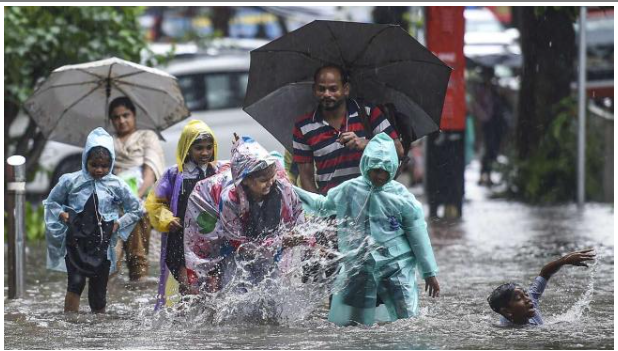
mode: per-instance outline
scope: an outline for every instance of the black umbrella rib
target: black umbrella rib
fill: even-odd
[[[108,71],[107,79],[110,79],[111,77],[111,73],[113,69],[113,66],[117,63],[115,62],[114,62],[110,64]]]
[[[75,70],[79,71],[88,75],[98,78],[100,80],[106,78],[103,76],[101,76],[87,70],[80,68],[76,68]]]
[[[134,71],[136,72],[131,72],[115,77],[116,79],[123,78],[124,78],[141,74],[146,73],[151,73],[153,72],[141,71]]]
[[[112,82],[115,86],[119,87],[119,84],[126,85],[143,89],[148,90],[154,91],[166,94],[169,92],[163,89],[152,87],[134,83],[117,80],[113,80]]]
[[[151,120],[156,130],[157,125],[156,121],[152,118],[148,112],[148,111],[140,102],[140,101],[123,89],[117,85],[116,84],[116,88],[126,96],[130,97],[133,103],[143,110],[147,118]]]
[[[323,63],[333,63],[322,59],[315,57],[303,52],[292,50],[261,50],[259,51],[254,51],[257,53],[270,53],[274,54],[281,53],[292,53],[297,54],[318,62]]]
[[[365,47],[358,53],[357,57],[353,59],[353,60],[350,64],[351,66],[355,64],[365,53],[373,42],[378,36],[394,26],[387,26],[379,31],[372,37],[369,40]]]
[[[386,88],[393,90],[405,96],[407,96],[407,94],[406,94],[395,87],[385,82],[371,78],[370,78],[373,82],[383,86]]]
[[[355,71],[360,70],[368,70],[389,67],[387,66],[403,63],[421,63],[438,66],[441,66],[445,68],[449,68],[450,70],[450,67],[442,63],[426,61],[424,60],[419,60],[408,59],[404,60],[393,61],[380,65],[376,66],[372,65],[359,65],[355,66]]]
[[[110,95],[111,97],[111,75],[113,67],[115,63],[111,63],[109,67],[108,74],[106,81],[105,95],[106,97],[103,115],[104,115],[109,112],[108,110]],[[107,122],[110,119],[106,119]]]
[[[404,95],[402,96],[407,96],[407,94],[406,94],[395,87],[394,87],[389,84],[375,79],[371,79],[373,82],[378,84],[388,89],[390,89],[398,93]],[[433,119],[427,114],[429,116],[433,123],[437,125]],[[418,102],[415,101],[411,99],[413,101],[418,105]]]
[[[60,88],[72,86],[76,86],[90,84],[99,82],[97,81],[99,80],[95,81],[89,81],[73,83],[69,83],[63,84],[53,85],[46,87],[43,89],[36,91],[33,95],[33,97],[37,96],[53,88]]]
[[[346,62],[343,56],[342,50],[340,46],[336,36],[335,36],[333,31],[329,24],[327,23],[326,22],[326,26],[328,29],[338,50],[341,62],[341,64],[346,71],[352,67],[346,67]],[[350,65],[351,66],[353,63],[350,64]]]
[[[62,114],[59,117],[54,125],[50,130],[54,130],[58,125],[67,112],[74,106],[83,100],[94,92],[98,89],[100,88],[101,84],[100,82],[96,87],[93,88],[89,91],[73,102],[73,103],[63,110]]]

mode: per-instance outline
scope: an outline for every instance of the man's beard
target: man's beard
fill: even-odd
[[[331,106],[327,106],[324,99],[320,102],[321,108],[327,111],[331,111],[335,110],[341,106],[345,101],[345,99],[340,99],[340,100],[333,102],[335,103]]]

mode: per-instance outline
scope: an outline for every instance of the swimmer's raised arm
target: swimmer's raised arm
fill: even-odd
[[[541,271],[539,275],[548,281],[554,273],[555,274],[562,266],[566,265],[583,266],[587,267],[588,266],[586,262],[594,260],[596,256],[593,249],[589,249],[587,250],[577,251],[569,253],[560,258],[549,263],[544,266]]]

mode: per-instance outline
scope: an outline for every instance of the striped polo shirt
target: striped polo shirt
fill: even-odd
[[[348,149],[337,141],[339,135],[344,132],[352,131],[362,138],[366,138],[366,133],[359,115],[357,103],[353,100],[347,100],[348,117],[339,130],[332,127],[322,117],[319,109],[298,118],[295,123],[293,134],[294,163],[307,163],[315,161],[316,169],[316,179],[319,192],[324,195],[329,189],[338,185],[347,180],[352,179],[360,175],[360,162],[362,151]],[[378,107],[365,107],[374,136],[383,131],[393,138],[397,138],[397,134]]]

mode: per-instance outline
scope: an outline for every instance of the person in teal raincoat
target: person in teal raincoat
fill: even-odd
[[[106,289],[108,275],[116,269],[115,245],[119,236],[125,242],[143,213],[138,199],[124,181],[111,173],[115,158],[113,138],[101,127],[95,129],[89,134],[82,156],[82,170],[61,176],[58,183],[44,201],[47,248],[47,268],[68,273],[68,286],[65,301],[65,312],[77,312],[79,305],[79,298],[84,288],[86,278],[89,278],[89,301],[92,312],[104,312]]]
[[[429,238],[421,205],[403,184],[393,180],[399,163],[393,140],[386,133],[380,133],[369,142],[362,156],[360,164],[361,176],[347,181],[332,189],[324,196],[308,192],[297,187],[293,188],[298,194],[306,210],[324,216],[336,215],[338,222],[337,234],[339,250],[342,255],[340,270],[333,288],[333,296],[328,320],[340,326],[360,324],[371,325],[378,320],[394,321],[398,319],[412,317],[418,314],[418,289],[415,278],[417,269],[426,282],[425,290],[433,297],[439,296],[439,286],[436,276],[438,270]],[[377,314],[379,304],[384,304],[384,308]]]

